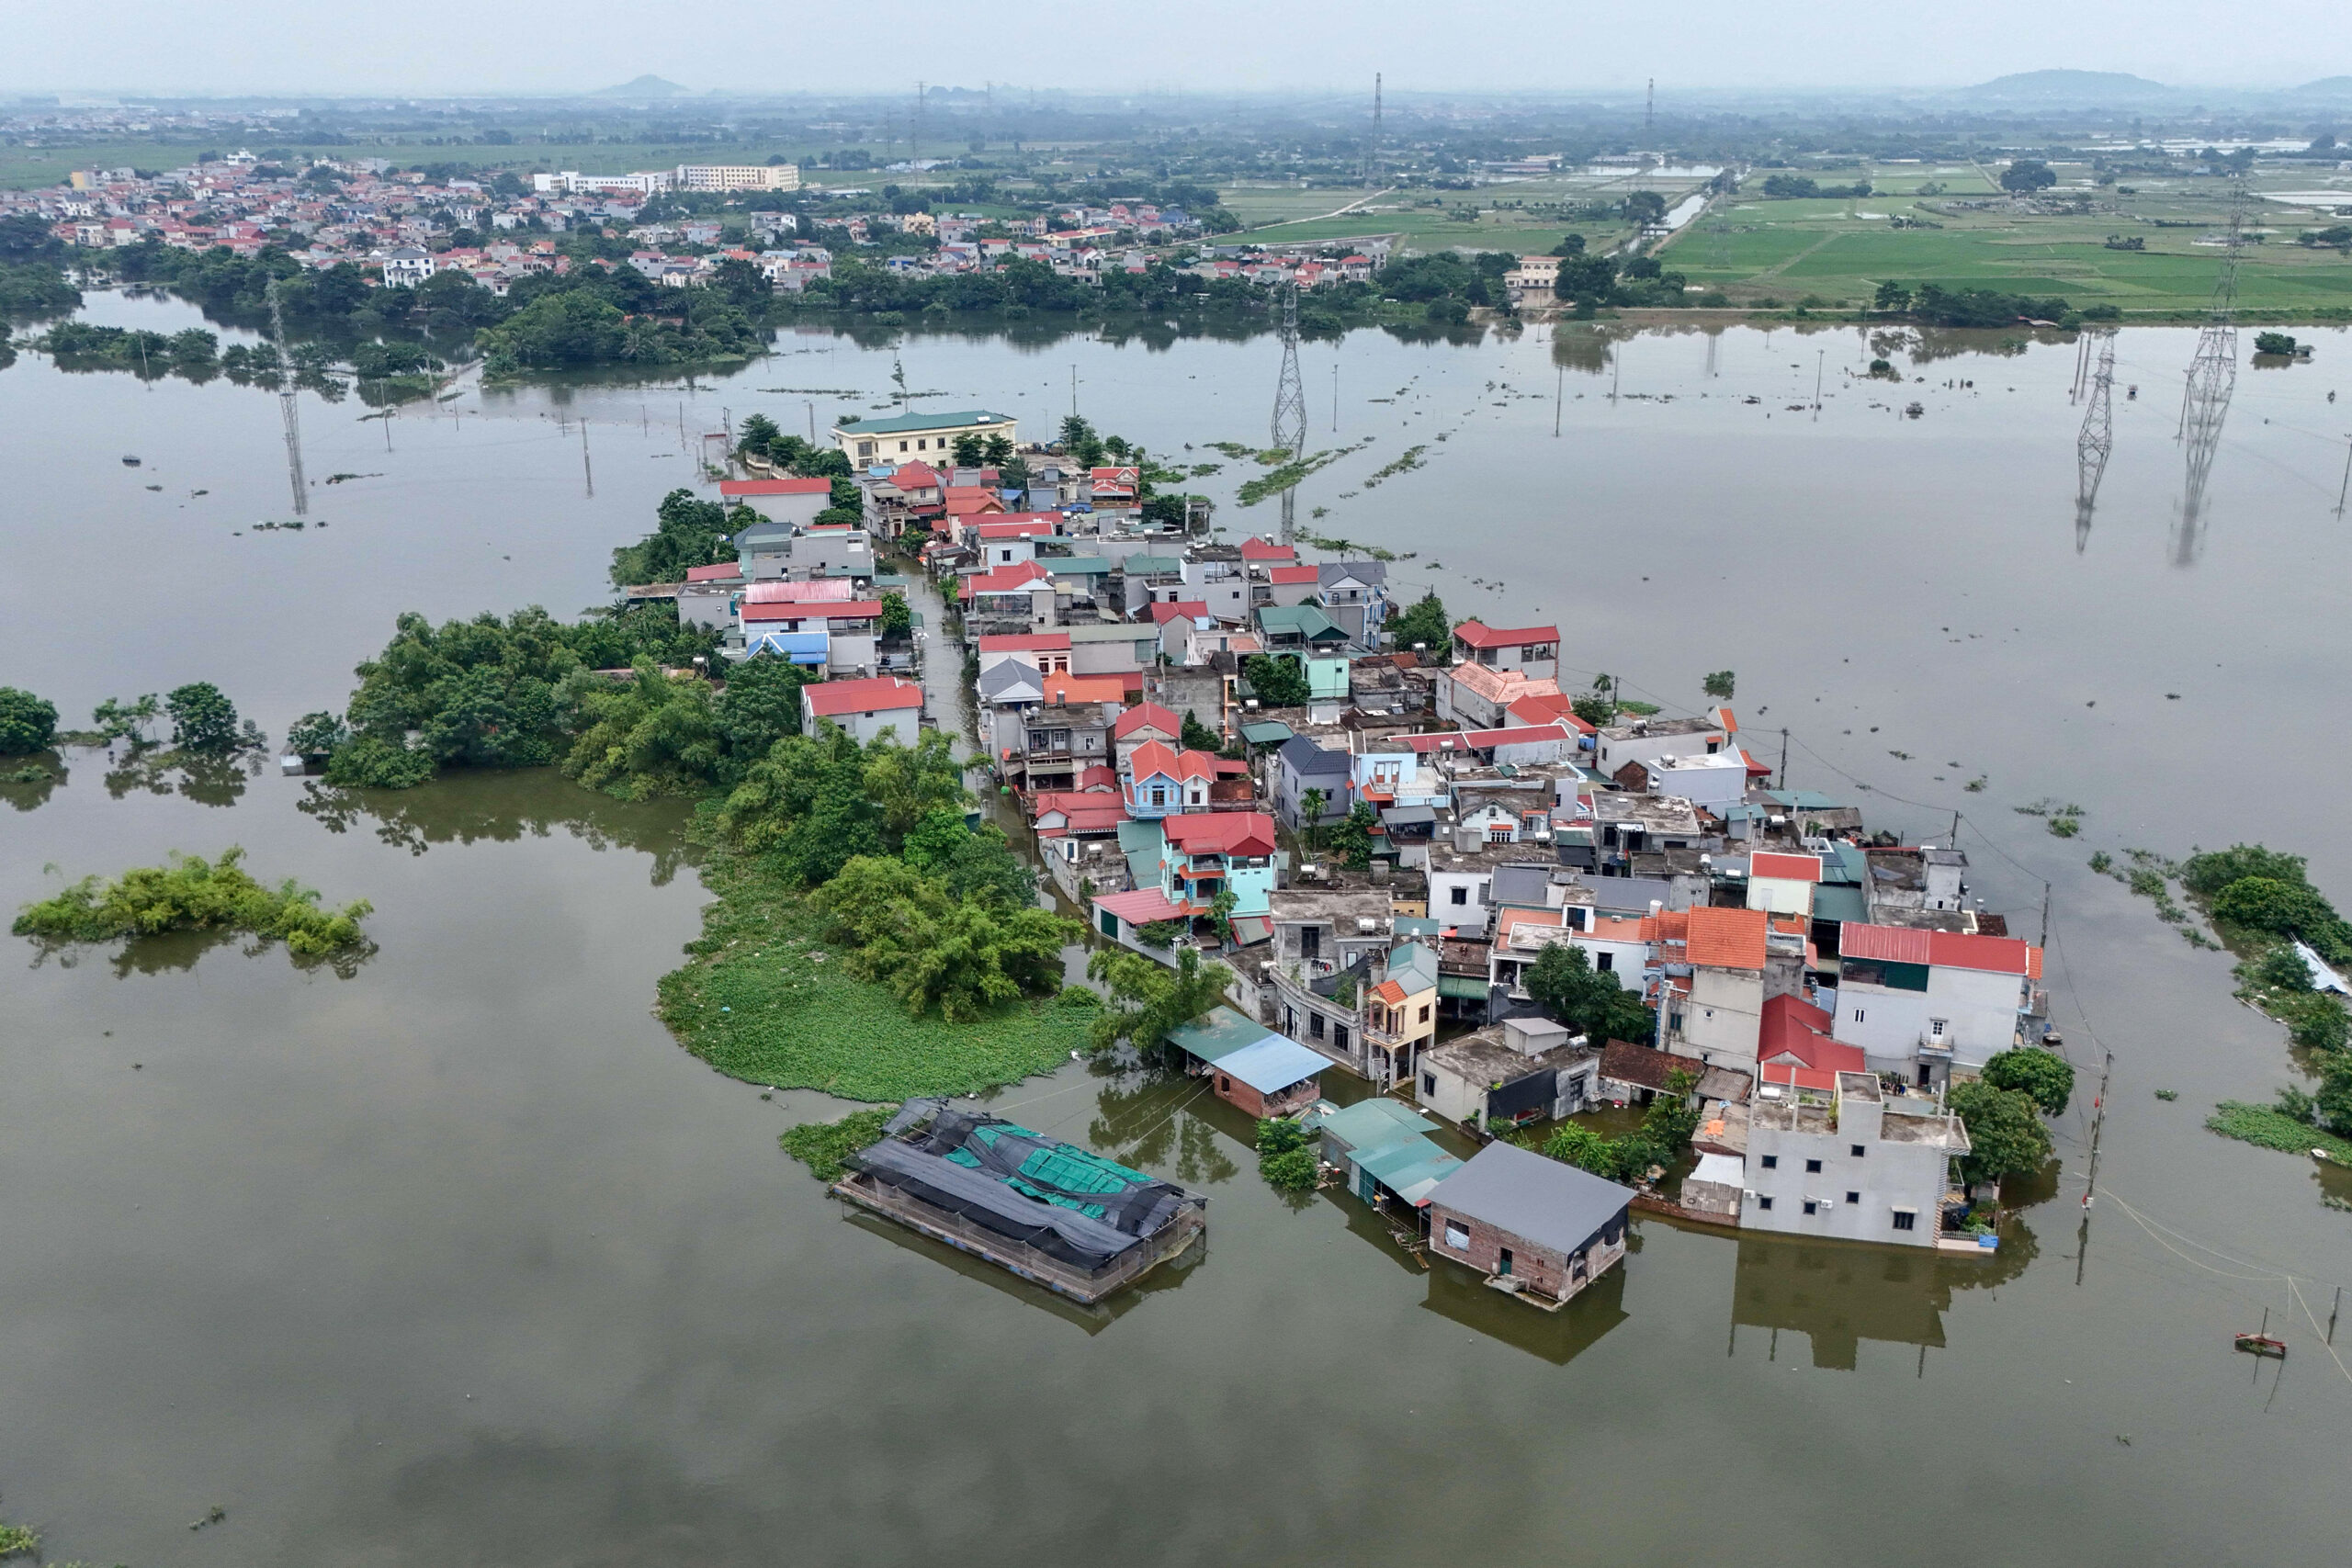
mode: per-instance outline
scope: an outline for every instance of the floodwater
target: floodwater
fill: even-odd
[[[1705,672],[1732,667],[1752,745],[1799,786],[1860,794],[1874,822],[1939,840],[1960,809],[1976,889],[2030,935],[2052,881],[2051,989],[2075,1059],[2115,1061],[2087,1256],[2079,1249],[2086,1118],[2059,1122],[2062,1162],[1990,1261],[1703,1235],[1645,1221],[1624,1269],[1555,1318],[1418,1264],[1351,1198],[1280,1199],[1256,1179],[1243,1120],[1192,1086],[1070,1067],[999,1096],[1016,1118],[1205,1189],[1214,1223],[1200,1258],[1100,1314],[1081,1314],[831,1204],[774,1138],[824,1102],[724,1080],[677,1049],[647,1010],[703,897],[680,851],[681,807],[616,806],[545,774],[469,778],[366,802],[277,776],[115,781],[90,752],[54,790],[0,785],[0,903],[12,908],[67,877],[242,843],[257,872],[374,901],[377,953],[346,978],[230,945],[165,944],[0,966],[0,1513],[44,1530],[51,1557],[137,1563],[1392,1562],[1542,1554],[1630,1562],[2339,1562],[2352,1385],[2310,1325],[2352,1272],[2352,1229],[2308,1164],[2201,1132],[2208,1108],[2292,1079],[2278,1032],[2230,1000],[2227,958],[2192,951],[2086,856],[2260,839],[2308,853],[2322,886],[2352,899],[2340,815],[2348,544],[2335,506],[2352,414],[2352,338],[2323,333],[2313,364],[2243,371],[2196,537],[2179,537],[2183,457],[2172,441],[2188,333],[2132,330],[2120,340],[2113,463],[2077,551],[2072,344],[1937,344],[1902,386],[1858,379],[1873,352],[1854,331],[1600,335],[1306,345],[1314,443],[1372,442],[1307,481],[1300,526],[1405,553],[1394,581],[1498,621],[1558,620],[1570,663],[1685,707]],[[0,377],[11,550],[0,581],[0,682],[39,688],[79,722],[97,699],[212,679],[270,730],[341,699],[395,615],[595,603],[608,556],[694,468],[693,434],[762,410],[789,429],[883,399],[890,356],[814,333],[717,383],[477,393],[384,423],[303,397],[305,457],[323,531],[252,532],[288,513],[276,400],[250,389],[61,374],[31,354]],[[1275,372],[1270,342],[1027,345],[918,335],[901,345],[910,386],[1048,425],[1069,407],[1162,451],[1260,435]],[[1272,527],[1274,506],[1234,507],[1230,464],[1201,481],[1230,530]],[[2062,842],[2013,807],[2050,797],[2086,807],[2083,838]],[[2294,1348],[2282,1366],[2230,1352],[2267,1308]],[[188,325],[184,307],[103,299],[96,319]],[[1413,444],[1424,466],[1364,486]]]

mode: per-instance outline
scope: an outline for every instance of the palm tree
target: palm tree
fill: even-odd
[[[1315,849],[1319,822],[1329,800],[1327,793],[1321,787],[1310,787],[1302,792],[1300,798],[1300,808],[1304,825],[1306,830],[1310,853]]]

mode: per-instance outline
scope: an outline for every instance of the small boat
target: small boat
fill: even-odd
[[[2287,1352],[2285,1341],[2267,1335],[2268,1309],[2265,1308],[2261,1328],[2252,1333],[2239,1333],[2233,1337],[2234,1348],[2239,1351],[2263,1357],[2284,1359]]]
[[[136,468],[141,466],[141,460],[139,457],[132,455],[124,455],[121,459],[124,466]]]

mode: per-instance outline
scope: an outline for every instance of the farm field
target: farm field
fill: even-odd
[[[1983,198],[1989,188],[1979,173],[1948,167],[1870,171],[1872,197],[1832,199],[1764,199],[1758,178],[1666,243],[1660,258],[1695,284],[1724,290],[1738,304],[1812,302],[1827,307],[1864,305],[1882,281],[2064,297],[2075,305],[2114,304],[2130,318],[2194,313],[2205,308],[2222,265],[2222,247],[2210,242],[2227,225],[2226,188],[2218,181],[2171,181],[2099,192],[2100,209],[2079,215],[2047,215],[1957,208],[1954,202]],[[2256,201],[2250,212],[2258,243],[2245,247],[2239,275],[2239,305],[2248,312],[2290,318],[2352,310],[2352,262],[2335,248],[2313,249],[2292,243],[2302,230],[2342,220],[2326,209]],[[2061,164],[2061,191],[2089,170]],[[2142,250],[2109,248],[2109,235],[2141,240]],[[1894,228],[1896,218],[1919,218],[1939,228]],[[1929,181],[1943,187],[1928,197],[1909,194]]]

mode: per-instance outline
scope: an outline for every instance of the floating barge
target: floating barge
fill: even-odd
[[[995,1116],[953,1110],[944,1099],[910,1100],[888,1124],[883,1140],[848,1159],[851,1173],[830,1189],[836,1196],[1080,1303],[1096,1303],[1189,1247],[1204,1232],[1206,1198]]]

